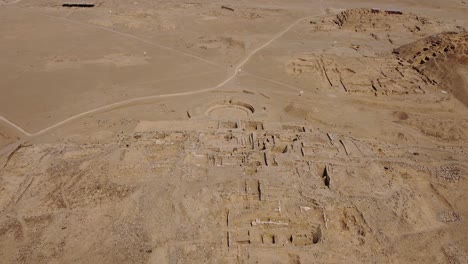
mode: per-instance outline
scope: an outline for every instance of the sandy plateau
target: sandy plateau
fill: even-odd
[[[0,0],[0,263],[275,263],[279,264],[334,263],[468,263],[468,2],[464,0],[389,1],[327,0],[116,1]]]

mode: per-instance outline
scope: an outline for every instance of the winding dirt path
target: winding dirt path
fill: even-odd
[[[298,19],[292,23],[283,30],[276,34],[268,41],[252,51],[240,62],[236,66],[230,75],[222,82],[212,87],[194,91],[169,94],[163,94],[148,96],[134,98],[106,105],[80,113],[41,130],[35,133],[29,133],[17,125],[0,115],[0,119],[24,134],[29,138],[35,137],[46,133],[65,124],[85,116],[118,107],[147,100],[192,95],[212,91],[218,89],[227,84],[237,77],[241,72],[244,65],[257,53],[268,46],[281,37],[302,21],[323,16],[325,13],[321,2],[320,7],[321,13],[316,15],[304,17]],[[144,42],[151,45],[159,47],[163,49],[169,49],[185,55],[199,59],[213,65],[213,62],[204,59],[194,55],[156,44],[147,40],[139,38],[130,34],[124,33],[110,29],[102,28],[108,31]],[[53,18],[68,21],[73,23],[84,24],[90,26],[89,24],[63,18],[51,17]]]

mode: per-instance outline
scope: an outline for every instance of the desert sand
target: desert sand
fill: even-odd
[[[464,0],[393,1],[327,0],[151,1],[104,1],[0,0],[0,224],[0,263],[444,263],[468,263],[468,2]],[[94,4],[88,7],[62,4]]]

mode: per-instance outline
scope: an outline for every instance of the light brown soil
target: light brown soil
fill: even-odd
[[[0,263],[423,263],[467,263],[468,117],[467,4],[459,0],[374,2],[344,1],[233,1],[229,2],[191,1],[102,1],[92,8],[63,8],[60,1],[0,1],[0,48],[2,52],[0,90]],[[403,11],[402,15],[385,12],[396,9]]]
[[[402,57],[430,82],[445,88],[449,91],[468,108],[468,84],[466,81],[466,76],[468,61],[468,33],[464,32],[459,33],[453,32],[447,32],[432,36],[404,46],[395,50],[395,53]]]

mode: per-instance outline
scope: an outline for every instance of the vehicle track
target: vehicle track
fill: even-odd
[[[6,123],[20,132],[27,136],[31,136],[33,135],[29,133],[11,121],[7,119],[2,116],[0,116],[0,120]]]
[[[29,139],[46,133],[65,124],[90,114],[94,114],[106,110],[108,110],[130,104],[147,100],[151,100],[161,98],[166,98],[191,95],[212,91],[218,89],[235,79],[241,72],[242,67],[256,54],[260,51],[265,48],[291,30],[294,26],[307,19],[316,18],[327,14],[321,6],[321,13],[316,15],[303,17],[296,20],[283,30],[276,34],[268,41],[252,51],[240,62],[236,66],[230,75],[222,82],[212,87],[194,91],[169,94],[164,94],[139,97],[126,100],[110,104],[86,111],[66,119],[46,128],[43,129],[35,133],[30,133],[26,131],[12,122],[5,118],[0,116],[0,119],[4,121],[28,137]],[[139,40],[152,45],[159,47],[160,45],[151,42],[137,37],[130,34],[124,33],[118,31],[110,30],[111,32]],[[80,22],[63,18],[59,19],[81,24]],[[160,47],[164,49],[172,49],[164,46]],[[187,56],[195,56],[193,55],[187,53]],[[86,25],[90,24],[82,23]]]
[[[181,55],[193,58],[195,59],[217,67],[226,67],[226,66],[206,59],[196,55],[166,46],[162,45],[134,35],[105,27],[91,24],[78,21],[70,19],[63,17],[52,16],[44,13],[39,14],[55,20],[60,20],[84,26],[96,28],[105,31],[139,41],[146,44],[165,50]]]
[[[5,6],[16,4],[22,1],[23,0],[15,0],[15,1],[7,3],[2,4]]]

